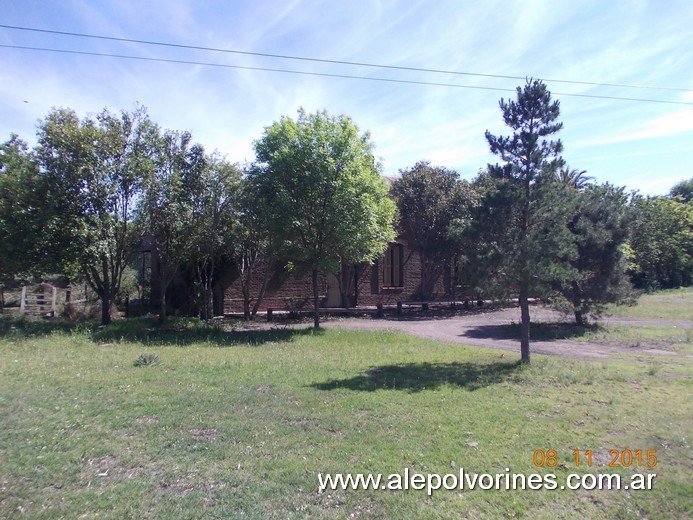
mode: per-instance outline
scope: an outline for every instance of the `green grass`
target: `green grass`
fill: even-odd
[[[602,343],[617,343],[622,345],[636,347],[645,346],[685,353],[693,353],[693,328],[669,322],[656,323],[656,320],[686,320],[693,322],[693,288],[682,288],[641,295],[636,306],[611,306],[601,320],[585,326],[578,326],[569,318],[560,322],[533,322],[531,328],[532,339],[536,341],[546,341],[566,339]],[[520,339],[520,323],[499,326],[501,334],[507,339]],[[655,320],[652,324],[632,323],[611,323],[611,317],[621,317]]]
[[[617,316],[621,316],[639,318],[652,318],[693,320],[693,287],[683,288],[659,291],[654,293],[646,294],[641,295],[636,306],[626,306],[610,307],[609,313]]]
[[[120,321],[107,328],[51,322],[4,322],[0,342],[0,517],[42,518],[305,518],[345,518],[351,515],[382,518],[569,518],[580,516],[591,518],[682,518],[691,514],[691,360],[685,358],[674,370],[660,361],[593,363],[537,357],[531,367],[520,366],[508,354],[429,341],[398,334],[283,329],[238,334],[179,320],[163,331],[147,320]],[[460,466],[469,472],[512,473],[555,472],[561,479],[571,472],[588,472],[587,467],[576,468],[571,451],[592,449],[596,463],[608,462],[608,449],[657,450],[656,485],[654,491],[437,491],[431,499],[422,491],[318,491],[318,473],[357,472],[456,472]],[[563,468],[535,469],[531,459],[536,449],[556,449]],[[160,365],[133,366],[142,355],[156,355]],[[615,470],[630,476],[632,467]]]

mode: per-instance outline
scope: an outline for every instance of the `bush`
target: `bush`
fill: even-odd
[[[161,361],[157,355],[152,353],[142,354],[134,361],[133,366],[137,367],[156,366],[160,365]]]

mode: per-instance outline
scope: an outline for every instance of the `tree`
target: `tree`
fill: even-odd
[[[257,161],[249,174],[249,179],[267,211],[265,218],[269,234],[297,269],[309,271],[312,275],[314,314],[314,327],[319,328],[318,272],[336,272],[341,264],[371,261],[381,253],[390,241],[394,239],[393,222],[395,211],[394,203],[387,197],[387,185],[378,172],[372,153],[372,145],[368,134],[360,135],[357,126],[346,116],[332,117],[325,111],[307,115],[301,108],[295,121],[286,117],[266,128],[262,137],[254,143]]]
[[[193,282],[200,318],[206,320],[212,316],[212,291],[213,285],[234,244],[234,231],[239,215],[241,174],[239,168],[214,154],[206,159],[206,163],[199,176],[189,176],[185,188],[185,192],[190,201],[190,218],[186,235],[187,248],[183,260],[193,269]]]
[[[693,205],[678,198],[656,197],[644,197],[635,194],[631,201],[632,220],[629,247],[630,273],[636,287],[648,290],[689,286],[693,280]]]
[[[693,200],[693,178],[690,179],[681,181],[672,187],[670,191],[670,197],[681,197],[682,201],[688,203]]]
[[[0,313],[4,308],[4,283],[18,277],[27,277],[38,274],[40,257],[42,250],[37,244],[41,229],[41,209],[45,196],[45,184],[38,174],[39,170],[26,142],[13,133],[7,142],[0,144]]]
[[[190,240],[194,225],[193,215],[195,202],[195,194],[201,191],[199,184],[207,164],[204,149],[200,144],[192,144],[192,137],[190,133],[167,130],[157,136],[154,162],[154,172],[149,178],[139,209],[139,219],[143,227],[152,237],[159,269],[157,273],[160,304],[159,323],[165,323],[167,315],[167,291],[183,263],[190,258]]]
[[[265,215],[269,214],[269,209],[262,207],[264,199],[254,190],[258,187],[245,180],[241,184],[239,199],[239,218],[235,219],[232,232],[233,238],[231,252],[240,278],[243,300],[244,320],[254,319],[264,296],[269,279],[270,271],[276,257],[276,252],[265,219]],[[251,311],[252,288],[254,277],[258,263],[263,257],[266,263],[266,268],[255,302]]]
[[[636,294],[626,273],[627,267],[624,246],[628,237],[630,222],[627,205],[628,199],[624,192],[624,188],[617,188],[607,183],[603,185],[588,185],[583,191],[575,193],[576,203],[574,216],[568,224],[577,246],[577,255],[571,262],[577,276],[572,280],[559,283],[560,290],[575,316],[577,325],[583,326],[586,314],[598,316],[608,303],[625,304],[635,304]]]
[[[485,134],[492,153],[500,156],[505,164],[488,167],[493,180],[484,200],[482,224],[491,234],[487,242],[488,250],[486,254],[489,269],[495,268],[495,277],[507,287],[514,287],[518,292],[521,311],[521,357],[523,362],[530,363],[530,324],[529,295],[539,296],[549,292],[552,282],[570,277],[572,273],[567,262],[575,254],[571,234],[566,225],[571,211],[567,196],[568,187],[560,185],[554,181],[555,171],[564,164],[561,157],[562,145],[560,140],[552,141],[547,138],[562,129],[562,123],[557,122],[560,110],[558,101],[552,101],[550,92],[540,80],[528,80],[524,87],[517,87],[517,100],[499,101],[504,121],[514,132],[509,136],[494,136],[488,130]]]
[[[436,167],[427,162],[418,162],[412,169],[400,171],[401,176],[393,183],[391,190],[398,207],[400,218],[400,226],[410,239],[421,259],[421,285],[419,298],[423,300],[430,298],[434,284],[442,272],[443,268],[450,265],[458,246],[457,235],[452,232],[452,227],[469,220],[469,208],[472,197],[469,185],[459,179],[457,172],[441,167]]]
[[[560,183],[570,186],[578,190],[584,190],[595,178],[586,175],[586,170],[572,169],[566,164],[556,170],[556,180]]]
[[[123,111],[119,116],[104,110],[94,118],[79,119],[70,109],[55,109],[39,124],[36,157],[48,188],[45,204],[46,216],[44,223],[45,241],[42,246],[61,262],[63,271],[69,271],[74,263],[102,302],[101,319],[103,324],[109,323],[111,304],[117,293],[135,238],[131,225],[135,204],[141,193],[143,184],[151,169],[150,146],[153,126],[142,107],[130,113]]]

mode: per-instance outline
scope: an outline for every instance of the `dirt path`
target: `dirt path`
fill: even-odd
[[[507,308],[498,310],[483,310],[462,314],[449,313],[413,314],[402,318],[388,317],[381,319],[359,317],[335,318],[326,319],[321,323],[329,329],[334,327],[367,330],[388,330],[404,332],[425,338],[474,346],[497,349],[519,353],[519,340],[507,338],[507,326],[520,321],[519,308]],[[531,353],[578,359],[605,360],[621,353],[669,356],[677,356],[676,352],[650,345],[632,345],[613,343],[600,343],[561,339],[557,340],[534,340],[531,344]],[[693,321],[685,320],[668,320],[609,317],[602,320],[602,324],[665,325],[684,328],[693,328]],[[542,307],[532,307],[531,312],[533,323],[565,322],[565,318],[562,314]]]

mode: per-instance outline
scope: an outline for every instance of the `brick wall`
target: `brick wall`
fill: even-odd
[[[358,266],[358,288],[357,303],[361,306],[372,306],[381,303],[385,305],[395,305],[399,301],[420,301],[421,285],[421,259],[419,253],[411,249],[405,241],[399,241],[403,246],[403,282],[401,287],[385,287],[383,281],[383,257],[380,258],[370,265]],[[446,287],[450,287],[450,269],[444,267],[441,274],[435,281],[433,294],[430,299],[444,301],[450,299]]]
[[[270,273],[267,288],[259,310],[264,311],[268,308],[280,309],[291,308],[311,309],[313,304],[312,277],[310,272],[299,274],[289,273],[285,267],[274,268]],[[242,286],[240,276],[236,273],[224,291],[224,313],[243,312],[243,303]],[[266,260],[260,259],[255,267],[251,283],[251,310],[257,298],[264,280],[265,274],[270,265]],[[318,292],[321,299],[325,297],[327,292],[326,276],[321,273],[318,276]]]
[[[403,270],[401,287],[383,287],[383,257],[368,265],[361,264],[357,268],[357,302],[359,306],[374,306],[380,303],[384,305],[395,305],[399,301],[419,301],[421,286],[421,259],[419,254],[411,249],[405,241],[398,241],[403,247]],[[311,273],[292,274],[282,267],[271,271],[268,286],[260,310],[264,311],[268,308],[281,309],[287,308],[287,304],[297,306],[303,305],[303,309],[312,309],[312,292]],[[228,285],[224,291],[224,313],[242,312],[243,306],[240,279],[237,274],[227,281]],[[444,266],[434,285],[434,293],[430,299],[440,301],[450,300],[451,296],[446,288],[451,287],[451,268]],[[256,299],[269,264],[264,260],[259,262],[255,269],[251,285],[251,297]],[[324,302],[327,294],[327,278],[322,272],[319,276],[319,295]],[[255,301],[251,301],[251,308]]]

